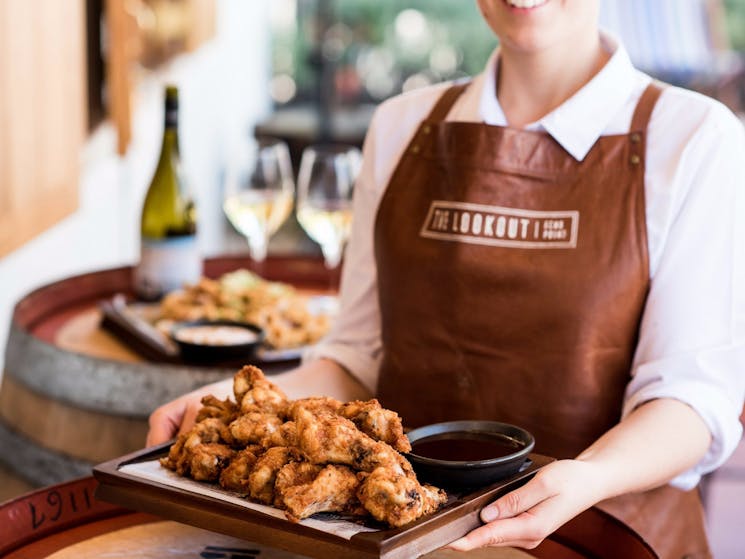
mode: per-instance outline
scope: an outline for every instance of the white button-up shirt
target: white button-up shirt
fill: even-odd
[[[673,398],[686,403],[699,413],[713,434],[710,449],[701,462],[672,481],[675,486],[692,488],[703,475],[723,463],[736,447],[743,433],[739,419],[745,393],[745,150],[745,129],[737,118],[720,103],[690,91],[668,87],[660,97],[649,124],[645,176],[646,213],[651,282],[623,409],[624,416],[651,398]],[[362,167],[355,189],[353,232],[345,255],[340,297],[341,311],[330,334],[306,354],[305,359],[328,357],[340,363],[374,392],[383,350],[373,240],[376,211],[391,176],[420,121],[425,118],[448,83],[409,92],[386,101],[377,109],[366,137]],[[582,160],[600,136],[628,133],[634,109],[650,78],[633,67],[624,48],[614,38],[603,34],[604,44],[612,56],[599,73],[570,99],[527,129],[547,131],[574,159]],[[494,52],[485,70],[458,99],[447,120],[508,125],[495,93],[498,52]]]

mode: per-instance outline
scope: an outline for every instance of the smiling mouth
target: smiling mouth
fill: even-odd
[[[527,9],[539,7],[547,3],[549,0],[503,0],[507,5],[514,8],[523,9]]]

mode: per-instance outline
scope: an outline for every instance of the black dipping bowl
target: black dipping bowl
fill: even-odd
[[[456,421],[433,424],[414,429],[407,434],[413,448],[406,456],[413,467],[419,479],[439,487],[450,488],[465,488],[486,486],[517,473],[525,463],[535,443],[532,434],[519,427],[501,422],[472,420],[470,421]],[[478,459],[468,458],[469,454],[481,455]],[[503,452],[497,452],[497,447],[507,446]],[[460,446],[462,438],[467,440],[465,447]],[[427,450],[438,458],[424,455]],[[445,459],[451,449],[456,453]],[[480,449],[474,449],[473,445],[478,445]],[[488,455],[494,449],[494,456]],[[467,458],[459,460],[459,456]],[[422,452],[421,456],[415,452]]]
[[[213,363],[233,361],[249,357],[253,355],[258,346],[262,344],[265,338],[265,332],[258,326],[247,323],[224,320],[199,320],[187,322],[180,322],[174,325],[171,330],[171,337],[179,347],[181,357],[186,361],[205,363]],[[214,327],[227,326],[235,327],[250,331],[254,336],[252,340],[244,343],[223,344],[213,343],[199,343],[185,340],[180,338],[189,327],[214,326]]]

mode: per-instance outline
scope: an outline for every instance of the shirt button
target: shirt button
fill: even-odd
[[[641,140],[641,134],[639,133],[632,133],[630,137],[632,143],[639,143]]]
[[[424,125],[422,129],[422,132],[425,134],[429,134],[431,131],[431,126],[429,125]]]
[[[420,148],[419,145],[413,145],[411,148],[411,152],[414,154],[418,154],[420,152]]]
[[[630,156],[630,161],[632,165],[637,165],[641,162],[641,158],[639,155],[635,154],[634,154]]]

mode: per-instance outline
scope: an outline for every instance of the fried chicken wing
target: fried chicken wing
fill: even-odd
[[[295,420],[299,409],[305,409],[314,412],[323,410],[336,413],[343,405],[339,400],[329,397],[310,397],[291,401],[287,407],[286,414],[289,420]]]
[[[398,527],[409,523],[424,515],[434,512],[448,499],[444,491],[428,485],[420,485],[414,476],[405,475],[385,467],[380,467],[366,475],[360,475],[364,478],[357,495],[364,508],[376,519],[393,527]]]
[[[279,430],[283,422],[276,414],[255,411],[241,415],[228,426],[228,430],[230,434],[237,443],[244,445],[254,443],[261,443],[263,439],[269,437],[274,433]]]
[[[344,404],[338,408],[338,412],[341,416],[351,420],[360,430],[374,439],[387,443],[399,452],[411,452],[411,445],[404,433],[401,418],[396,412],[383,408],[377,399],[373,399],[365,401],[354,401]]]
[[[345,466],[332,465],[320,466],[304,462],[293,462],[280,469],[275,483],[276,505],[285,509],[287,518],[295,522],[320,512],[353,512],[359,509],[360,503],[356,496],[360,483],[355,472]]]
[[[284,505],[284,495],[291,487],[310,484],[316,478],[323,468],[323,466],[314,464],[304,461],[293,461],[284,465],[277,473],[274,486],[275,494],[275,498],[274,505],[280,508],[286,508]]]
[[[318,464],[332,463],[349,465],[360,471],[371,472],[376,468],[386,466],[395,471],[407,474],[414,472],[407,460],[386,443],[374,440],[359,430],[352,421],[335,414],[323,410],[315,412],[300,408],[297,413],[298,446],[310,462]]]
[[[229,464],[235,453],[236,452],[225,445],[217,443],[208,443],[206,444],[199,444],[192,448],[188,451],[189,461],[189,468],[191,477],[198,481],[216,481],[225,467]]]
[[[278,429],[263,437],[260,443],[264,448],[269,448],[279,446],[286,446],[297,447],[298,441],[298,437],[296,423],[293,421],[286,421],[280,425]]]
[[[255,445],[244,449],[236,453],[230,463],[221,473],[219,479],[220,486],[226,489],[245,495],[249,493],[248,482],[248,478],[258,459]]]
[[[258,409],[279,412],[283,413],[288,403],[287,397],[282,390],[266,378],[260,369],[252,365],[246,365],[234,377],[233,389],[236,401],[239,405],[242,413],[244,413]]]
[[[284,465],[277,474],[275,482],[275,489],[279,495],[289,488],[298,485],[306,484],[312,482],[318,475],[325,466],[314,464],[304,461],[293,461]]]
[[[210,418],[215,418],[220,419],[226,425],[236,419],[239,413],[239,407],[233,401],[228,398],[224,400],[220,400],[213,395],[209,395],[202,398],[201,402],[202,406],[198,412],[195,422],[200,422],[205,419]]]
[[[201,444],[219,443],[232,444],[233,439],[224,423],[218,418],[207,418],[195,424],[191,430],[178,436],[176,442],[172,445],[168,456],[160,461],[163,466],[176,472],[180,475],[188,475],[191,467],[191,450]]]
[[[277,474],[282,467],[292,461],[301,459],[297,449],[289,447],[274,447],[267,450],[256,462],[248,478],[248,486],[250,497],[264,504],[272,504],[275,498],[274,491],[274,486]]]

